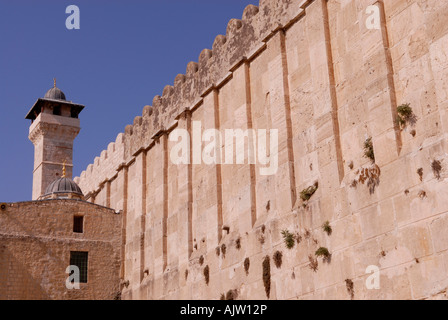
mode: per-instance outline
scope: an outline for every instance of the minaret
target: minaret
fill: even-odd
[[[67,101],[65,95],[60,89],[56,87],[56,79],[54,79],[54,87],[49,90],[43,98],[39,98],[27,114],[26,118],[32,121],[29,131],[29,138],[35,146],[34,162],[32,199],[36,200],[43,195],[48,185],[60,177],[61,170],[66,162],[66,177],[72,179],[73,155],[73,142],[80,130],[80,121],[78,118],[79,113],[83,110],[84,106]]]

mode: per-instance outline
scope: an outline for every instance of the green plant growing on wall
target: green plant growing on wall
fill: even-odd
[[[324,232],[326,232],[329,237],[332,233],[332,227],[330,225],[329,221],[326,221],[322,226]]]
[[[314,185],[307,187],[309,188],[303,189],[300,193],[300,198],[305,202],[309,200],[314,194],[317,191],[318,187],[318,183],[317,181]]]
[[[403,104],[397,107],[397,118],[396,120],[400,128],[400,129],[404,129],[408,124],[414,125],[416,122],[416,117],[409,103],[407,104]]]
[[[365,157],[369,159],[374,163],[375,161],[375,156],[373,146],[373,142],[371,137],[369,137],[364,143],[363,147],[364,149],[364,157]]]
[[[294,247],[295,243],[294,234],[293,234],[286,229],[282,231],[281,232],[281,233],[283,237],[285,244],[288,249],[292,249]]]
[[[316,249],[315,255],[318,257],[323,257],[324,261],[329,261],[331,257],[331,255],[328,249],[324,247],[320,247],[317,251]]]
[[[265,256],[265,257],[262,263],[263,277],[263,281],[266,294],[266,295],[269,300],[270,295],[271,283],[270,262],[270,260],[269,256]]]
[[[274,263],[277,268],[280,268],[282,264],[282,256],[283,258],[282,252],[278,251],[276,251],[273,256]]]

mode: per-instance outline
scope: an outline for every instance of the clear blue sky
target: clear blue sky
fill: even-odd
[[[28,139],[29,120],[23,119],[37,98],[42,97],[53,84],[53,78],[57,77],[57,86],[66,94],[67,99],[87,106],[80,116],[82,129],[74,144],[74,176],[78,176],[110,142],[114,141],[118,133],[124,131],[125,126],[132,123],[135,116],[140,115],[145,105],[151,105],[154,96],[162,93],[164,86],[173,83],[176,75],[185,72],[188,61],[196,61],[203,48],[211,48],[216,35],[225,34],[228,21],[232,18],[241,19],[244,8],[249,4],[258,5],[258,0],[129,0],[35,1],[14,1],[0,0],[0,106],[2,122],[0,126],[0,203],[31,200],[34,147]],[[68,16],[65,12],[66,7],[73,4],[80,8],[80,30],[66,30],[65,21]]]

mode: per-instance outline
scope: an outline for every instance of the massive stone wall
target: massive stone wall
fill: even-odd
[[[218,36],[211,50],[203,50],[197,62],[188,63],[186,74],[177,76],[173,86],[167,86],[131,125],[76,180],[93,202],[124,211],[122,280],[129,285],[123,289],[123,297],[129,299],[217,299],[229,290],[242,299],[351,299],[412,299],[445,298],[448,285],[448,205],[446,172],[448,119],[448,25],[443,21],[448,13],[448,4],[434,0],[343,0],[316,0],[312,1],[262,0],[258,7],[248,5],[241,20],[230,20],[226,36]],[[203,129],[278,129],[278,153],[278,169],[275,175],[260,175],[261,164],[173,164],[169,155],[175,143],[169,140],[175,129],[185,129],[191,134],[195,121],[200,121]],[[409,103],[417,121],[404,127],[397,122],[397,106]],[[375,265],[380,271],[380,289],[368,289],[366,269]],[[281,233],[284,229],[298,236],[293,249],[287,249]],[[301,192],[317,182],[318,190],[305,202]],[[375,165],[365,155],[365,143],[371,137]],[[320,247],[329,249],[331,259],[316,258],[315,252]],[[366,22],[372,16],[371,5],[379,28],[368,28]],[[327,220],[333,232],[324,232],[322,226]]]
[[[118,296],[120,289],[121,233],[121,216],[117,214],[111,209],[76,200],[47,200],[7,204],[0,212],[0,299],[28,300],[45,299],[67,300],[84,299],[113,299]],[[67,290],[66,281],[69,275],[65,272],[70,263],[70,251],[77,251],[88,252],[88,272],[87,283],[80,283],[80,289]],[[73,233],[73,220],[75,215],[84,217],[84,228],[83,233]]]

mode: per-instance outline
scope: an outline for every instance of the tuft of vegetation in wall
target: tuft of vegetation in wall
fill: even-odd
[[[208,264],[204,269],[203,272],[206,284],[208,285],[209,284],[209,280],[210,272]]]
[[[417,119],[409,103],[407,104],[403,104],[397,107],[397,113],[398,115],[396,120],[398,125],[400,129],[404,129],[408,124],[413,125],[415,124]]]
[[[330,225],[329,221],[326,221],[322,226],[324,232],[327,233],[328,236],[331,236],[332,232],[332,227]]]
[[[373,146],[373,142],[371,137],[369,137],[364,143],[364,147],[363,145],[364,151],[364,157],[368,158],[369,159],[374,163],[375,161],[375,156]]]
[[[317,271],[318,267],[318,260],[311,255],[308,256],[309,261],[309,265],[310,269],[314,271],[315,272]]]
[[[283,255],[282,252],[278,251],[276,251],[273,256],[273,260],[276,267],[279,268],[281,267],[282,263],[282,259]]]
[[[324,261],[329,261],[331,257],[331,255],[328,249],[324,247],[320,247],[320,248],[316,250],[315,255],[318,257],[323,257]]]
[[[225,300],[236,300],[237,298],[238,293],[237,290],[229,290],[226,295]]]
[[[318,187],[318,183],[317,181],[314,185],[310,186],[307,188],[303,189],[300,193],[300,198],[305,202],[309,200],[314,194],[317,191]]]
[[[346,282],[346,286],[347,290],[351,297],[351,300],[355,299],[354,298],[354,284],[352,280],[350,279],[346,279],[345,282]]]
[[[282,230],[281,233],[283,237],[285,244],[285,245],[288,249],[292,249],[294,247],[295,243],[294,234],[293,234],[286,229],[284,230]]]
[[[417,173],[419,176],[420,181],[423,181],[423,168],[419,168],[417,171]]]
[[[235,245],[236,249],[240,250],[241,248],[241,238],[239,237],[240,238],[236,239]]]
[[[367,181],[367,185],[369,189],[370,194],[374,194],[375,191],[377,186],[379,186],[380,182],[381,170],[378,165],[374,164],[372,167],[368,168],[362,168],[359,173],[359,175],[358,182],[364,185]]]
[[[224,244],[221,245],[221,250],[223,257],[224,258],[225,258],[226,250],[226,245]]]
[[[433,172],[433,173],[437,180],[440,180],[441,176],[441,172],[442,168],[441,162],[437,160],[434,160],[431,164],[431,168]]]
[[[244,269],[246,273],[247,276],[249,273],[250,264],[250,260],[247,256],[247,258],[245,258],[244,263]]]
[[[270,263],[270,259],[269,256],[266,256],[263,261],[262,263],[263,279],[264,286],[267,298],[269,299],[270,298],[271,282]]]

